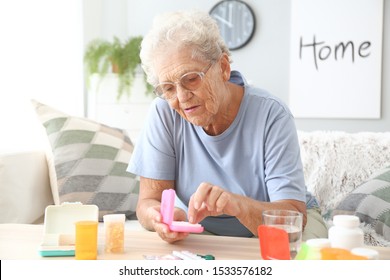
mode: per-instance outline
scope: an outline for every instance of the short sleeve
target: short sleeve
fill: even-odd
[[[175,156],[173,140],[172,139],[174,114],[165,100],[157,98],[152,103],[147,120],[139,138],[135,146],[135,148],[128,166],[127,171],[140,176],[160,180],[174,180],[175,176]]]

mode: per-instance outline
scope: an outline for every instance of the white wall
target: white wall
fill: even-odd
[[[253,8],[257,18],[256,31],[252,41],[242,49],[233,51],[233,68],[241,71],[251,83],[259,87],[264,88],[288,103],[290,26],[290,12],[291,0],[247,0],[246,2]],[[108,38],[115,34],[121,37],[126,32],[129,36],[145,34],[151,25],[154,16],[162,12],[175,10],[196,8],[209,11],[219,0],[166,0],[162,1],[148,0],[121,0],[115,6],[107,3],[114,2],[109,0],[83,0],[91,11],[96,6],[111,7],[109,12],[113,21],[115,21],[113,14],[117,14],[119,21],[123,23],[123,9],[127,9],[127,25],[121,25],[105,20],[105,24],[110,24],[110,28],[106,26],[100,32],[101,36]],[[351,132],[364,131],[389,131],[390,127],[390,18],[390,0],[384,0],[384,22],[382,88],[382,117],[378,120],[304,119],[296,119],[298,129],[305,130],[342,130]],[[85,17],[87,25],[90,19]],[[95,27],[99,21],[95,18]],[[85,30],[87,37],[89,30]]]
[[[10,152],[38,148],[42,146],[42,135],[38,135],[37,128],[41,128],[39,123],[30,103],[30,99],[34,99],[75,115],[83,115],[83,67],[82,58],[83,54],[82,41],[82,6],[79,0],[15,0],[0,2],[0,94],[0,152]]]

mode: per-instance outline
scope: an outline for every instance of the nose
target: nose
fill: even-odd
[[[177,98],[181,103],[185,102],[191,98],[193,94],[190,90],[185,89],[184,87],[179,84],[178,84],[176,88],[177,92]]]

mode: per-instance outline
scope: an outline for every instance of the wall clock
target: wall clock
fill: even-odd
[[[220,30],[221,34],[230,50],[235,50],[243,47],[252,39],[255,29],[255,16],[253,11],[251,7],[247,4],[242,1],[236,0],[225,0],[217,3],[210,11],[210,15],[216,20]]]

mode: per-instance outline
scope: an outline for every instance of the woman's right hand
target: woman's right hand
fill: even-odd
[[[171,231],[168,226],[168,225],[162,222],[162,216],[160,213],[160,206],[153,206],[148,209],[148,215],[152,220],[153,228],[159,235],[163,240],[169,243],[173,243],[184,239],[188,237],[189,233],[175,232]],[[174,221],[185,221],[186,215],[186,214],[183,209],[175,208],[174,211]]]

